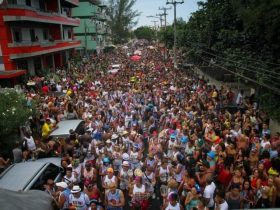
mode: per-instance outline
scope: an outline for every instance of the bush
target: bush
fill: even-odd
[[[25,125],[29,118],[35,110],[33,107],[35,107],[35,104],[28,104],[26,98],[24,94],[19,92],[14,89],[1,89],[0,92],[0,136],[4,136],[10,134],[20,127],[20,126]]]

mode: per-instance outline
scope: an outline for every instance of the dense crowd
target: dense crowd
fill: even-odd
[[[280,163],[279,156],[280,142],[279,133],[272,136],[268,127],[269,118],[258,106],[254,99],[254,95],[246,96],[243,91],[237,93],[229,88],[210,86],[190,69],[174,69],[171,60],[164,61],[161,52],[156,48],[149,49],[143,46],[141,60],[135,62],[130,60],[127,54],[128,49],[132,52],[138,48],[118,49],[111,53],[91,57],[80,62],[72,62],[68,70],[59,70],[54,78],[37,79],[33,86],[25,89],[29,104],[38,102],[39,117],[30,118],[30,129],[24,130],[24,142],[14,149],[15,162],[32,159],[54,156],[62,157],[61,163],[64,170],[64,176],[62,182],[54,183],[52,179],[46,180],[45,190],[53,196],[61,209],[77,209],[81,210],[106,209],[112,210],[161,208],[168,210],[214,209],[218,210],[280,207]],[[84,133],[79,135],[72,130],[69,131],[69,137],[65,139],[50,138],[51,131],[55,129],[58,122],[73,119],[81,119],[85,120]],[[105,63],[122,65],[120,71],[115,74],[108,74],[99,68]]]

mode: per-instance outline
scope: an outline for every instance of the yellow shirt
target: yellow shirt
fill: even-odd
[[[42,127],[42,137],[48,137],[51,131],[51,125],[49,125],[49,124],[45,122],[43,126]]]

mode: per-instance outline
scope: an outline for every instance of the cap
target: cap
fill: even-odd
[[[127,132],[126,130],[122,132],[122,135],[124,135],[128,134],[128,130]]]
[[[129,161],[129,155],[127,153],[123,153],[122,158],[122,159],[127,161],[128,159]]]
[[[112,143],[109,139],[105,142],[108,144]]]
[[[59,187],[64,188],[64,189],[68,187],[67,183],[63,182],[59,182],[55,184],[57,185],[55,186]]]
[[[182,144],[183,143],[187,143],[188,141],[188,137],[186,136],[182,136],[181,139]]]
[[[170,201],[174,201],[178,199],[178,194],[175,192],[170,192],[168,196],[168,200]]]
[[[113,140],[118,138],[118,135],[114,133],[111,138],[112,140],[113,138]]]
[[[135,179],[135,181],[141,181],[141,176],[136,176]]]
[[[171,134],[170,137],[171,139],[175,139],[176,137],[176,135],[175,134]]]
[[[72,186],[74,187],[72,188],[71,193],[77,193],[81,191],[81,189],[78,185],[74,185],[76,186]]]
[[[114,172],[113,168],[108,168],[107,171],[109,173],[113,173]]]
[[[212,159],[214,159],[216,155],[217,154],[213,151],[211,151],[207,153],[208,154],[206,155]]]

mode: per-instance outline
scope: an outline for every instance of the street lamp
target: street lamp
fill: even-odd
[[[176,47],[177,41],[176,22],[176,8],[177,4],[183,4],[184,2],[184,0],[179,1],[173,0],[167,0],[166,3],[167,4],[172,4],[174,9],[174,39],[173,54],[173,59],[174,67],[177,68]]]

